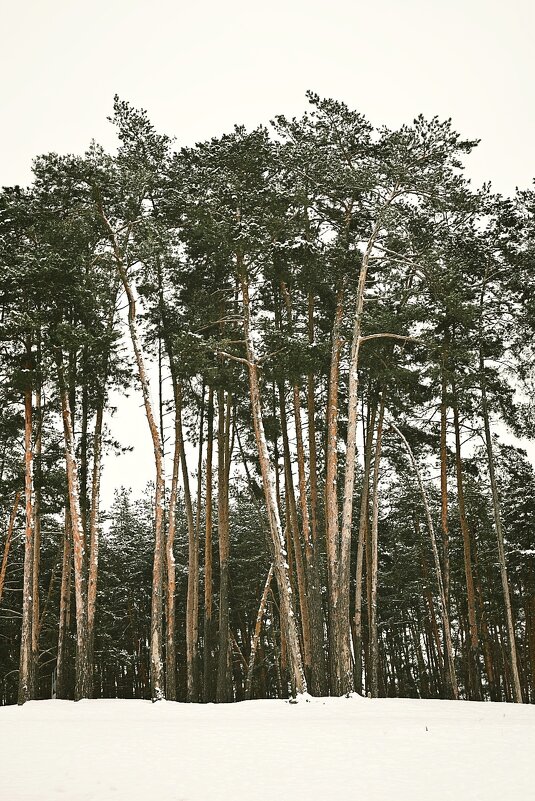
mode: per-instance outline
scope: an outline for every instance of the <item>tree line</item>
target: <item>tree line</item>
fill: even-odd
[[[0,198],[0,505],[4,531],[0,580],[0,697],[2,704],[42,697],[141,697],[224,702],[247,698],[358,693],[529,702],[535,699],[535,473],[527,456],[510,437],[533,439],[534,199],[532,188],[505,199],[487,185],[474,189],[463,170],[475,142],[461,139],[448,120],[418,118],[396,130],[376,126],[344,104],[309,93],[309,112],[181,148],[154,128],[146,113],[115,97],[112,121],[121,144],[113,155],[93,142],[83,156],[48,154],[34,159],[32,186],[3,188]],[[101,508],[101,472],[123,447],[113,439],[113,394],[136,389],[143,404],[154,462],[144,466],[148,488],[139,499],[123,488],[108,511]]]

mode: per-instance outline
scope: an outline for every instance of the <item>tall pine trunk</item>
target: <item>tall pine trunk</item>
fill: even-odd
[[[218,390],[218,496],[217,500],[218,522],[219,561],[220,575],[218,651],[218,661],[216,699],[219,702],[227,702],[232,700],[232,681],[230,669],[229,618],[229,548],[229,466],[227,462],[229,454],[230,420],[230,396],[221,386]]]
[[[203,701],[208,702],[213,700],[213,648],[214,632],[213,609],[213,580],[212,511],[213,477],[212,473],[213,465],[213,433],[214,411],[214,391],[211,385],[208,393],[207,428],[206,478],[205,487],[205,537],[204,560],[204,637],[203,672]]]
[[[292,693],[305,693],[307,688],[293,605],[287,561],[286,545],[280,519],[275,490],[275,477],[269,454],[264,428],[257,359],[252,336],[248,277],[241,259],[238,255],[238,274],[242,291],[243,327],[247,358],[251,407],[255,437],[257,446],[274,557],[274,569],[279,592],[281,632],[286,644]]]
[[[150,668],[151,698],[156,701],[165,697],[163,656],[163,574],[164,552],[164,507],[165,485],[162,442],[155,418],[145,366],[142,347],[138,336],[135,299],[127,274],[128,267],[115,232],[99,203],[99,211],[110,236],[118,275],[126,295],[128,303],[128,325],[137,368],[137,377],[141,388],[145,412],[153,446],[155,466],[155,499],[154,550],[151,604]]]
[[[470,535],[466,513],[464,494],[464,489],[458,402],[456,384],[452,379],[452,398],[455,439],[455,455],[457,486],[457,495],[460,527],[463,541],[463,550],[467,597],[468,618],[469,626],[468,671],[471,695],[473,700],[481,700],[481,681],[479,669],[479,638],[476,613],[476,602],[472,563]]]
[[[62,353],[58,350],[56,356],[64,435],[66,470],[73,544],[76,623],[75,697],[76,701],[90,696],[90,679],[89,650],[87,622],[87,594],[86,553],[80,501],[80,490],[75,450],[74,434],[68,390],[65,382]]]
[[[337,291],[335,313],[332,332],[331,353],[326,418],[326,466],[325,495],[325,514],[328,590],[328,622],[329,644],[330,679],[331,692],[336,695],[343,694],[343,684],[340,673],[339,662],[341,652],[337,622],[339,616],[338,607],[340,587],[339,582],[339,535],[338,512],[338,493],[337,489],[338,475],[338,395],[341,351],[342,347],[341,330],[343,312],[344,290],[343,284]]]
[[[60,597],[56,675],[56,696],[61,699],[66,699],[68,692],[68,654],[70,607],[71,581],[72,543],[71,518],[68,496],[65,500],[65,513],[64,528],[62,540],[62,569],[60,591]]]
[[[24,392],[24,430],[25,496],[25,524],[22,615],[19,676],[18,703],[22,704],[31,699],[32,681],[32,605],[34,550],[33,484],[33,447],[32,443],[33,415],[33,394],[31,382],[31,352],[28,346],[28,361],[26,365],[26,370],[28,375]]]
[[[355,639],[354,643],[355,659],[355,685],[357,692],[361,693],[363,689],[362,682],[362,657],[363,643],[362,620],[364,549],[367,545],[368,535],[368,529],[369,487],[372,459],[373,436],[375,428],[375,422],[377,411],[377,404],[374,399],[370,399],[371,406],[368,410],[364,450],[364,465],[363,480],[360,503],[359,524],[359,529],[357,545],[356,573],[355,582],[355,612],[354,619]]]
[[[176,584],[176,568],[174,552],[174,544],[176,528],[176,511],[178,495],[178,486],[180,462],[180,433],[177,410],[175,408],[175,434],[172,473],[168,512],[168,524],[166,538],[166,567],[167,571],[166,594],[166,699],[171,700],[177,700],[177,682],[176,678],[177,668],[175,631],[176,621],[176,604],[175,600]]]
[[[377,592],[378,570],[378,523],[379,501],[379,474],[382,445],[382,437],[385,406],[384,391],[380,403],[376,439],[374,459],[372,502],[371,545],[371,599],[370,634],[371,694],[374,698],[378,697],[379,661],[379,649],[377,619]]]

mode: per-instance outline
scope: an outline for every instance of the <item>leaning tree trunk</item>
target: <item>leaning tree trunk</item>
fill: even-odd
[[[188,574],[186,612],[186,657],[187,679],[187,695],[188,701],[193,702],[198,700],[198,622],[197,618],[198,606],[198,543],[195,527],[188,469],[182,424],[182,390],[173,368],[173,386],[176,420],[176,431],[184,491],[184,498],[188,535]]]
[[[252,695],[253,677],[255,660],[261,633],[262,623],[265,611],[266,605],[274,570],[273,564],[271,564],[268,573],[264,587],[255,623],[255,626],[250,648],[250,653],[247,670],[245,692],[245,696],[246,700],[250,700]]]
[[[101,217],[110,235],[117,271],[128,301],[128,325],[137,368],[137,375],[141,388],[146,416],[153,446],[155,465],[155,504],[154,553],[151,600],[150,672],[151,692],[152,701],[156,701],[165,697],[163,654],[163,627],[162,623],[163,611],[164,513],[165,482],[162,444],[154,413],[141,345],[137,329],[136,304],[133,292],[128,279],[126,262],[115,232],[99,201],[98,207]]]
[[[0,568],[0,603],[1,603],[3,595],[9,555],[12,541],[15,522],[21,495],[21,491],[17,489],[15,496],[14,503],[9,518],[4,547],[1,567]]]
[[[486,387],[485,367],[482,348],[480,344],[480,379],[482,399],[482,410],[484,425],[486,446],[492,497],[494,519],[497,541],[498,557],[506,617],[513,688],[514,701],[522,704],[522,693],[519,674],[514,625],[504,545],[504,539],[494,461]]]
[[[275,492],[275,479],[273,467],[271,463],[264,428],[258,366],[251,330],[249,288],[246,270],[239,256],[238,261],[238,272],[242,293],[243,315],[243,326],[246,349],[250,391],[251,408],[269,525],[273,547],[274,561],[274,569],[279,592],[281,632],[285,640],[289,665],[291,693],[305,693],[307,688],[299,642],[298,632],[293,607],[287,560],[286,544],[281,524]]]
[[[446,657],[445,674],[453,698],[458,700],[458,689],[454,661],[450,622],[444,587],[441,565],[431,513],[422,477],[412,450],[406,438],[395,424],[390,421],[389,426],[401,440],[408,454],[412,466],[415,473],[425,512],[428,531],[430,538],[434,562],[436,580],[439,593],[441,614],[444,636]]]
[[[377,217],[366,245],[360,268],[355,304],[349,366],[348,397],[348,414],[346,446],[343,501],[340,538],[338,579],[339,593],[336,617],[334,623],[336,630],[336,639],[339,650],[337,682],[337,692],[346,693],[353,691],[353,677],[352,673],[349,612],[350,608],[350,574],[351,544],[356,466],[356,458],[358,411],[358,375],[360,348],[363,340],[362,329],[365,290],[369,264],[376,241],[382,227],[384,214],[392,202],[398,190],[397,184],[391,191]]]
[[[349,609],[351,538],[355,482],[358,405],[358,373],[360,350],[362,338],[362,323],[365,289],[369,263],[374,245],[380,229],[380,217],[375,224],[367,244],[360,269],[355,308],[349,366],[348,412],[342,516],[340,538],[338,580],[339,594],[336,618],[334,622],[336,630],[336,641],[339,649],[336,693],[347,693],[353,691],[353,680],[351,664]]]

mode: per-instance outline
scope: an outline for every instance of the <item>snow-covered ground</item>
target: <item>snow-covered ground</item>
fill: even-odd
[[[193,705],[120,700],[30,702],[23,707],[0,707],[0,798],[4,801],[239,801],[332,801],[356,799],[363,801],[510,801],[535,799],[535,707],[489,703],[401,700],[367,700],[356,696],[346,699],[313,699],[292,705],[282,701],[253,701],[230,705]]]

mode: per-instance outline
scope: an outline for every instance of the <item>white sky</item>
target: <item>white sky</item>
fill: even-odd
[[[92,137],[110,147],[114,142],[112,128],[105,118],[111,112],[113,93],[147,109],[155,125],[185,145],[224,132],[237,122],[253,126],[278,114],[297,115],[306,107],[305,89],[343,100],[369,117],[372,122],[394,125],[411,120],[418,113],[452,118],[455,126],[464,136],[483,140],[470,158],[468,174],[478,183],[490,179],[497,190],[509,194],[535,177],[535,106],[532,95],[535,72],[534,13],[530,0],[342,0],[273,0],[267,1],[121,0],[1,0],[0,60],[2,124],[0,128],[0,184],[29,183],[32,156],[45,151],[82,152]],[[140,487],[149,473],[152,459],[150,443],[139,442],[135,456],[120,458],[114,479]],[[121,424],[113,427],[119,437],[144,425],[136,400],[121,406]]]

